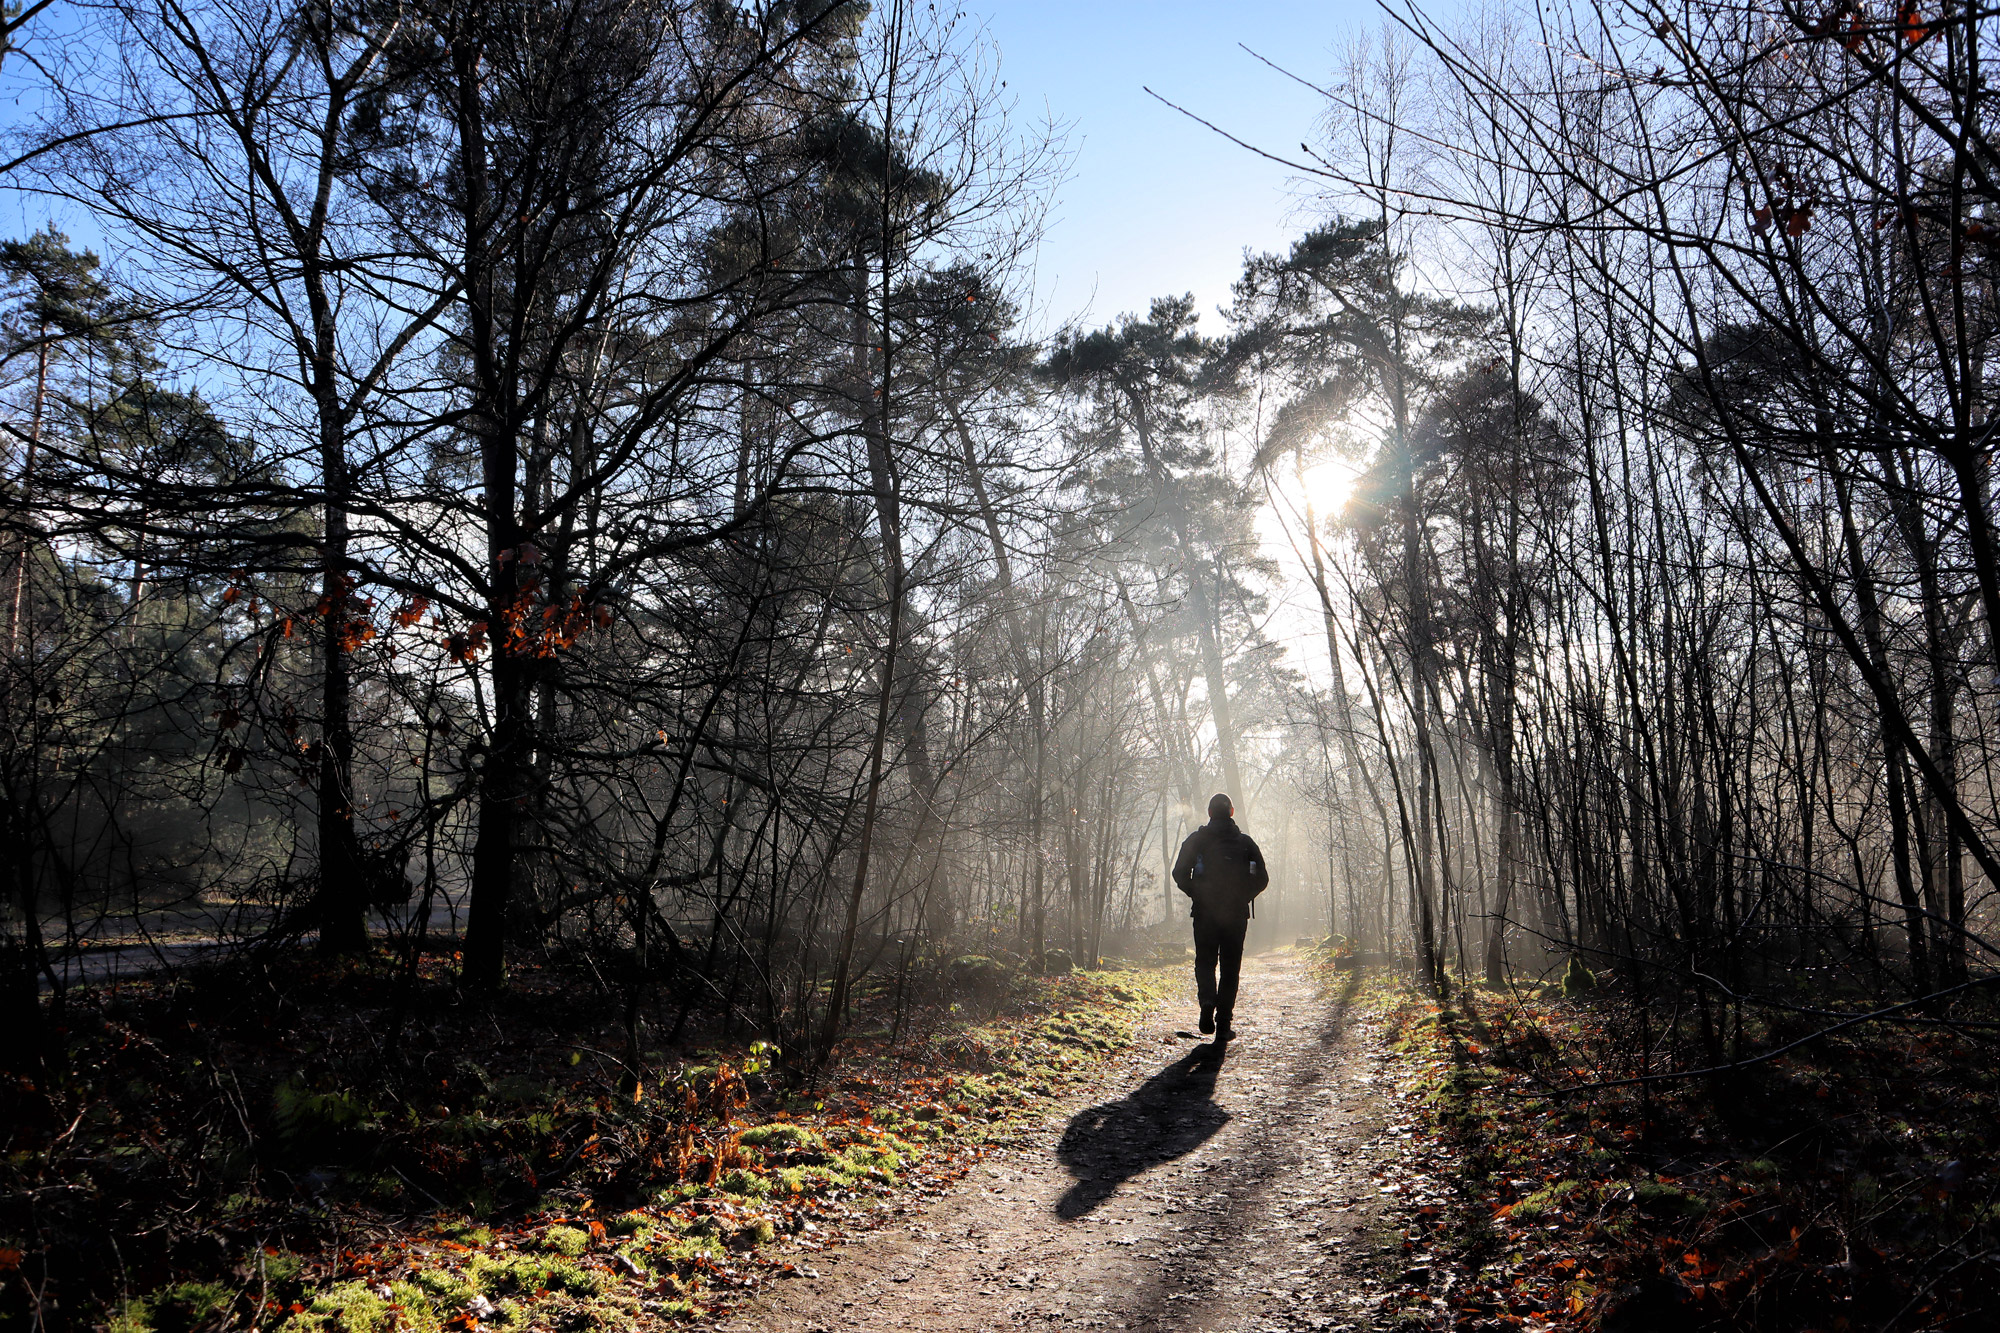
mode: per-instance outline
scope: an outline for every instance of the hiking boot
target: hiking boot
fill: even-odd
[[[1205,1007],[1201,1012],[1198,1028],[1200,1032],[1204,1034],[1212,1033],[1217,1029],[1213,1010]]]
[[[1217,1041],[1229,1041],[1237,1035],[1231,1023],[1231,1016],[1225,1012],[1217,1016],[1210,1030],[1214,1031]]]

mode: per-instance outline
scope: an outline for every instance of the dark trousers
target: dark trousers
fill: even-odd
[[[1247,919],[1215,920],[1196,914],[1193,919],[1196,979],[1200,1005],[1204,1012],[1213,1010],[1225,1017],[1232,1013],[1237,994],[1242,954],[1248,924]]]

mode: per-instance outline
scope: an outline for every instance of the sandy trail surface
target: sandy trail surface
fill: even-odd
[[[1388,1076],[1370,1033],[1354,1019],[1347,996],[1324,996],[1302,960],[1280,951],[1245,960],[1237,1040],[1223,1047],[1172,1036],[1194,1019],[1192,994],[1157,1011],[1133,1048],[1093,1089],[1018,1146],[994,1151],[943,1197],[852,1244],[815,1253],[809,1236],[793,1260],[803,1272],[732,1311],[721,1325],[729,1333],[793,1333],[1070,1327],[1248,1333],[1264,1330],[1358,1330],[1372,1327],[1384,1229],[1378,1172],[1390,1154]]]

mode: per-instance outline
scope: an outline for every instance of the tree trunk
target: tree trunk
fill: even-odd
[[[321,732],[319,749],[317,821],[319,876],[315,907],[321,951],[334,953],[358,953],[367,949],[366,892],[354,823],[353,802],[353,740],[349,651],[354,605],[349,563],[348,487],[343,434],[336,406],[320,403],[321,471],[326,494],[321,562],[322,612],[319,627],[321,682]],[[322,357],[315,366],[315,376],[324,376],[321,397],[336,393],[330,361]]]

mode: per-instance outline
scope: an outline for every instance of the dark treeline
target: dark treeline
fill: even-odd
[[[964,945],[1040,963],[1098,956],[1105,938],[1162,916],[1162,860],[1221,772],[1241,788],[1250,740],[1284,700],[1257,632],[1252,492],[1204,439],[1221,407],[1189,301],[1050,351],[1021,332],[1019,295],[1061,143],[1013,123],[982,35],[925,10],[840,4],[266,5],[102,8],[33,68],[59,75],[11,183],[89,218],[118,249],[117,270],[48,229],[9,248],[9,649],[5,695],[9,1020],[29,1032],[107,941],[194,951],[210,940],[362,951],[384,927],[408,956],[442,938],[471,993],[502,988],[510,960],[566,951],[625,993],[637,1043],[642,993],[768,1032],[803,1060],[830,1050],[860,978],[944,962]]]
[[[1203,337],[1191,298],[1038,340],[1022,308],[1040,213],[1063,167],[1060,140],[1015,123],[982,36],[918,6],[656,0],[289,5],[103,5],[33,69],[56,80],[8,182],[95,222],[119,257],[107,266],[50,229],[6,246],[7,649],[0,760],[6,790],[7,1022],[35,1032],[99,940],[312,941],[329,952],[447,940],[470,994],[503,988],[510,960],[566,952],[624,991],[636,1051],[642,992],[714,1011],[809,1060],[833,1048],[857,983],[975,953],[1089,961],[1175,913],[1162,871],[1211,790],[1231,792],[1273,857],[1266,931],[1339,933],[1359,952],[1405,958],[1432,988],[1598,969],[1690,1009],[1689,1066],[1731,1059],[1746,1003],[1792,986],[1944,1015],[1955,989],[1988,980],[2000,832],[1988,742],[2000,601],[1984,386],[1999,233],[1980,82],[1993,16],[1689,5],[1501,13],[1451,35],[1407,14],[1328,86],[1325,131],[1303,161],[1328,219],[1283,254],[1248,257],[1221,337]]]
[[[1990,736],[2000,584],[1991,517],[1985,352],[1995,331],[1989,144],[1977,102],[1993,15],[1965,6],[1928,14],[1704,5],[1502,13],[1449,35],[1409,12],[1328,91],[1331,146],[1305,163],[1348,201],[1344,219],[1249,269],[1236,306],[1251,354],[1297,384],[1265,451],[1307,461],[1318,422],[1339,422],[1364,465],[1342,537],[1314,558],[1334,646],[1362,674],[1357,746],[1378,774],[1345,808],[1393,832],[1408,930],[1437,987],[1457,971],[1499,985],[1530,940],[1616,972],[1681,1015],[1656,1059],[1715,1066],[1739,1053],[1745,1006],[1836,995],[1946,1014],[1946,997],[1991,979],[1996,821]]]

